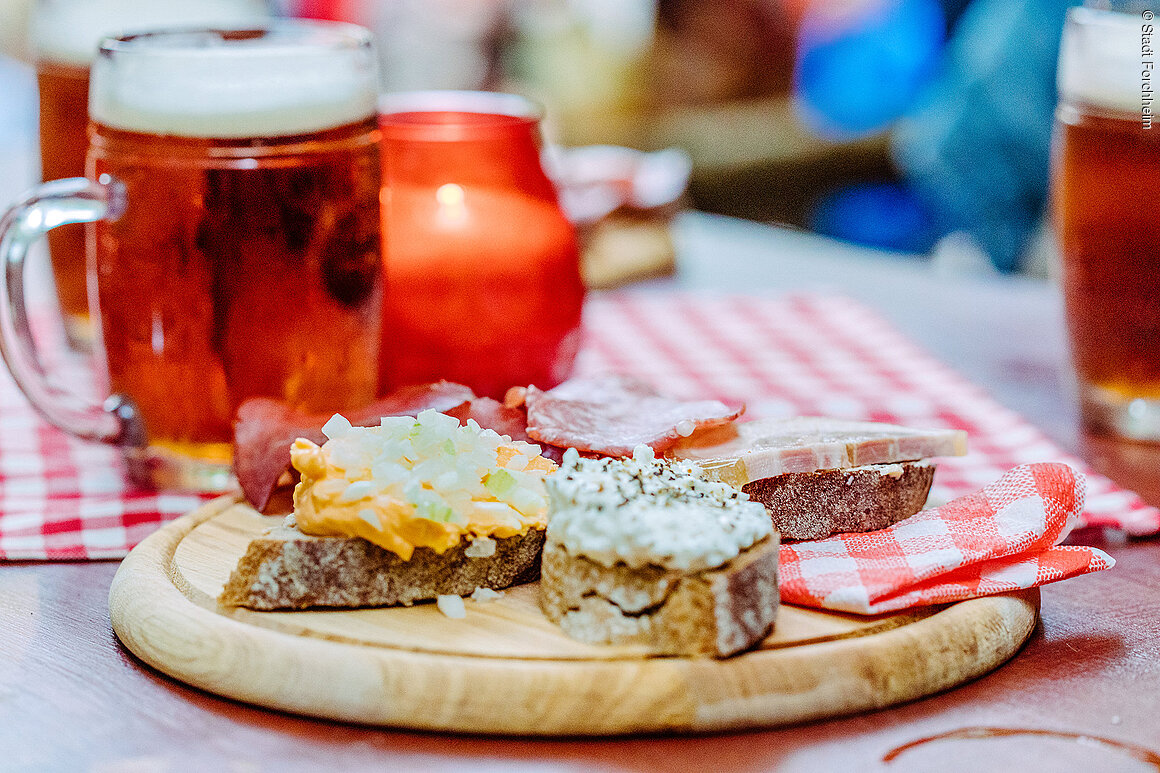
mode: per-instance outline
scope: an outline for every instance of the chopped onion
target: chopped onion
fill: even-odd
[[[375,492],[375,484],[368,480],[359,480],[349,484],[339,497],[337,501],[341,503],[348,503],[357,501],[372,496]]]
[[[322,431],[328,439],[333,439],[346,436],[352,430],[352,424],[344,417],[340,414],[335,413],[323,426]]]
[[[466,617],[466,607],[461,596],[447,594],[449,595],[437,595],[436,604],[439,610],[445,615],[450,618],[462,619]]]
[[[506,469],[514,471],[522,471],[526,469],[530,460],[529,457],[521,453],[516,453],[511,456],[505,465]]]
[[[514,528],[521,528],[524,519],[542,513],[548,503],[543,483],[544,470],[527,468],[540,447],[525,442],[511,443],[492,430],[483,430],[472,420],[462,427],[456,418],[427,409],[415,417],[381,417],[379,427],[354,427],[340,414],[327,421],[325,451],[328,464],[338,469],[338,475],[315,485],[331,484],[331,494],[339,504],[361,503],[366,500],[403,502],[412,506],[414,516],[466,527],[470,517],[481,509]],[[504,452],[505,465],[498,464],[497,451],[503,443],[511,450]]]
[[[465,550],[465,556],[472,558],[485,558],[493,556],[496,550],[496,543],[493,539],[486,537],[478,537],[471,542]]]
[[[502,597],[503,593],[482,586],[476,588],[471,595],[470,598],[477,603],[485,603],[496,600]]]
[[[382,528],[381,522],[376,512],[369,508],[363,508],[358,511],[359,518],[363,520],[376,529]]]

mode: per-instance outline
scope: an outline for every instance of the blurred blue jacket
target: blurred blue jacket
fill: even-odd
[[[1066,11],[1076,0],[973,0],[958,21],[948,44],[941,72],[919,103],[897,124],[892,139],[894,160],[905,178],[933,212],[943,231],[962,230],[972,233],[1001,271],[1017,270],[1026,245],[1042,217],[1047,196],[1050,143],[1056,95],[1055,76],[1059,45]]]

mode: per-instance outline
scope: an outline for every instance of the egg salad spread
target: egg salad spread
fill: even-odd
[[[300,437],[291,448],[291,463],[302,476],[294,491],[295,520],[300,531],[314,536],[351,536],[363,538],[409,561],[416,547],[427,547],[441,554],[464,539],[486,543],[485,538],[506,538],[547,526],[547,495],[544,479],[557,465],[540,455],[539,446],[502,436],[469,420],[465,427],[455,418],[428,409],[415,417],[384,417],[378,427],[354,427],[338,414],[323,429],[328,440],[321,446]]]

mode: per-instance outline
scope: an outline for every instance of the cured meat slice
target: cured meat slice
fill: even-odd
[[[282,475],[290,467],[290,446],[297,437],[305,437],[317,443],[325,439],[321,432],[322,424],[315,421],[316,416],[297,411],[278,401],[265,398],[251,398],[240,405],[235,418],[233,462],[235,475],[246,499],[260,512],[265,509]]]
[[[669,451],[670,456],[695,462],[723,481],[739,486],[783,474],[920,460],[929,457],[962,455],[966,453],[967,434],[960,430],[934,429],[914,429],[891,424],[853,421],[816,417],[800,417],[789,419],[767,419],[736,423],[732,426],[683,440]]]
[[[279,401],[266,398],[252,398],[239,405],[234,424],[234,465],[236,477],[248,501],[260,511],[266,507],[283,474],[290,468],[290,445],[301,436],[319,444],[326,440],[320,429],[333,414],[313,414],[296,410]],[[405,387],[360,409],[344,414],[352,424],[363,426],[375,425],[384,416],[414,415],[427,408],[446,412],[473,399],[475,395],[469,387],[449,382],[442,382]]]
[[[509,436],[512,440],[536,443],[540,445],[542,455],[557,463],[561,462],[564,449],[556,446],[532,439],[527,433],[527,414],[522,408],[512,407],[488,397],[480,397],[445,412],[459,419],[461,424],[466,424],[468,419],[474,419],[481,427],[494,430],[500,434]]]
[[[491,429],[502,435],[507,435],[514,441],[533,442],[526,432],[527,420],[525,412],[517,408],[510,408],[495,399],[487,397],[479,397],[444,412],[460,420],[460,424],[465,424],[470,419],[474,419],[483,429]]]
[[[525,398],[528,420],[527,434],[538,442],[609,456],[630,456],[637,445],[647,445],[658,451],[665,450],[700,427],[713,427],[731,422],[744,412],[744,406],[733,408],[717,400],[685,401],[659,395],[648,385],[625,377],[574,378],[546,392],[528,386]]]

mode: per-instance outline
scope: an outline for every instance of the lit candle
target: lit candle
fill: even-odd
[[[380,392],[404,385],[445,379],[469,385],[479,393],[499,397],[509,386],[535,384],[546,388],[567,377],[578,346],[580,313],[583,296],[575,231],[561,210],[539,163],[535,118],[439,112],[430,114],[434,133],[456,128],[455,140],[431,141],[431,135],[419,132],[425,114],[407,113],[402,131],[393,136],[389,115],[384,116],[384,184],[383,193],[385,284]]]

